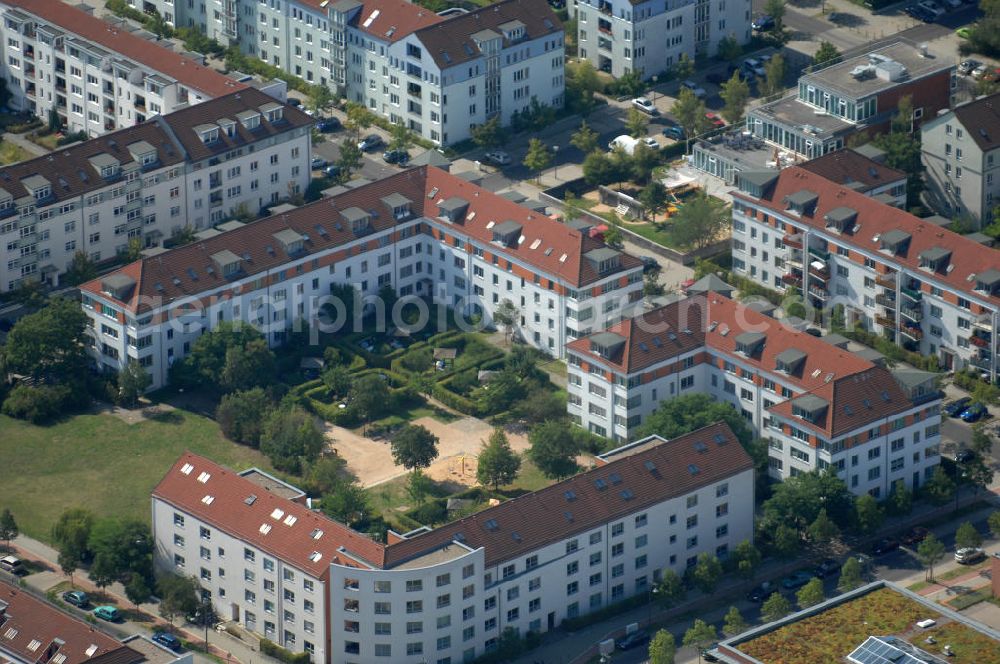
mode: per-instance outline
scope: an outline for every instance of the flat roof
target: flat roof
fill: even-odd
[[[800,78],[800,83],[812,84],[826,90],[839,92],[853,99],[859,99],[930,74],[949,69],[955,66],[952,60],[938,56],[929,50],[925,57],[918,46],[903,41],[899,41],[886,46],[846,60],[813,73],[803,74]],[[884,80],[874,75],[863,78],[857,78],[850,73],[856,68],[870,64],[878,64],[877,60],[884,57],[901,65],[906,69],[906,75],[902,80],[894,81]]]
[[[774,147],[766,145],[762,139],[744,139],[742,131],[735,133],[736,139],[730,139],[731,134],[722,134],[706,139],[698,139],[695,144],[697,148],[707,153],[713,154],[726,161],[739,165],[741,172],[752,171],[760,171],[774,168],[770,164],[774,156]]]
[[[794,127],[803,133],[819,137],[830,137],[851,132],[857,129],[855,125],[827,113],[819,114],[817,109],[799,100],[795,94],[752,109],[747,114],[764,117],[787,126]]]

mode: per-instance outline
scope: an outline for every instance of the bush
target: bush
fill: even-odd
[[[447,499],[436,499],[428,502],[404,513],[407,517],[422,525],[433,526],[444,522],[448,520]]]
[[[288,664],[309,664],[311,657],[308,653],[304,652],[296,654],[289,651],[266,639],[261,639],[259,643],[261,653],[268,655]]]
[[[71,397],[70,388],[66,386],[51,386],[43,385],[39,386],[19,385],[12,390],[2,404],[2,412],[11,417],[28,421],[34,424],[42,424],[50,422],[60,414]]]

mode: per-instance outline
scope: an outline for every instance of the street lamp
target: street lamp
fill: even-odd
[[[558,180],[557,174],[558,172],[558,157],[559,145],[553,145],[552,148],[554,156],[553,158],[554,164],[554,173],[553,175],[554,179]]]
[[[653,75],[651,80],[653,84],[652,91],[652,102],[655,107],[656,100],[656,86],[658,79],[658,75]]]
[[[648,592],[647,613],[647,622],[646,626],[649,630],[651,623],[651,611],[654,598],[660,591],[659,587],[654,585]]]

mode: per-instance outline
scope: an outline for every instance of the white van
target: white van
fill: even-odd
[[[639,140],[628,135],[619,135],[609,143],[609,150],[613,151],[617,148],[621,149],[628,155],[632,155]]]
[[[24,570],[23,562],[18,558],[11,555],[0,558],[0,569],[15,574],[21,574]]]

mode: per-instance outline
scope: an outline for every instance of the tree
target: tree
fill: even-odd
[[[137,403],[139,396],[144,393],[151,383],[152,379],[149,373],[137,360],[129,359],[128,363],[119,373],[117,378],[119,399],[122,403],[133,406]]]
[[[855,499],[843,481],[832,472],[813,472],[800,474],[776,485],[771,497],[765,501],[763,507],[765,531],[782,524],[803,531],[816,519],[821,508],[825,509],[830,519],[842,529],[848,527],[853,523],[855,512]]]
[[[209,383],[218,384],[222,382],[223,371],[226,365],[228,351],[233,348],[244,348],[248,344],[256,340],[264,340],[262,334],[251,326],[240,322],[222,321],[213,329],[199,336],[193,345],[188,360],[193,369]]]
[[[956,488],[954,482],[947,474],[942,466],[936,466],[931,479],[924,484],[923,490],[925,495],[936,505],[941,505],[949,501],[953,498]]]
[[[143,246],[142,241],[138,238],[131,238],[128,243],[123,256],[126,262],[131,263],[139,260],[142,256]]]
[[[335,366],[327,368],[321,375],[321,378],[324,384],[335,397],[342,398],[346,397],[350,391],[353,383],[353,377],[349,370],[343,366]]]
[[[144,578],[138,574],[133,574],[126,585],[125,588],[126,597],[132,602],[136,610],[138,610],[139,605],[148,602],[152,595],[152,593]]]
[[[375,374],[367,374],[354,381],[350,391],[348,400],[353,408],[359,415],[363,422],[367,423],[383,414],[388,405],[390,397],[389,389],[385,381],[379,376]]]
[[[777,34],[781,34],[784,29],[783,19],[785,12],[785,0],[765,0],[763,13],[774,18],[774,25],[772,29],[772,33]]]
[[[514,406],[513,413],[515,417],[531,425],[550,420],[564,419],[566,415],[566,402],[555,393],[544,388],[536,388]]]
[[[596,70],[591,62],[585,60],[566,67],[565,96],[567,107],[572,111],[586,117],[593,109],[595,105],[594,93],[601,89],[602,84]]]
[[[686,631],[683,640],[684,647],[693,647],[697,649],[699,653],[699,663],[701,660],[701,656],[704,650],[715,641],[717,634],[717,629],[700,618],[695,620],[691,628]]]
[[[94,521],[94,517],[92,513],[82,508],[68,508],[61,514],[51,530],[52,540],[60,554],[66,553],[68,557],[81,561],[89,557],[90,553],[88,544]]]
[[[536,173],[536,181],[540,181],[540,173],[551,164],[552,156],[547,146],[545,146],[539,138],[530,138],[527,153],[522,163],[526,167]]]
[[[57,382],[78,379],[85,373],[88,362],[85,350],[85,331],[88,326],[88,318],[78,303],[65,298],[56,298],[40,310],[19,319],[8,334],[4,354],[8,372],[29,376],[40,382],[53,381]]]
[[[483,442],[478,460],[477,471],[477,481],[484,486],[492,485],[495,491],[499,489],[499,485],[511,484],[516,478],[521,465],[520,456],[512,450],[507,437],[502,428],[494,428],[488,440]]]
[[[637,184],[648,183],[651,179],[653,171],[660,162],[660,158],[658,152],[645,144],[640,142],[634,148],[630,164],[626,172],[630,175],[631,179]]]
[[[244,343],[227,348],[224,363],[219,378],[219,385],[226,392],[249,389],[267,384],[273,380],[275,373],[275,356],[268,346],[267,341],[262,338],[255,338]]]
[[[797,591],[796,598],[800,608],[804,609],[822,602],[825,598],[822,579],[815,577],[804,586]]]
[[[545,476],[551,479],[562,479],[575,473],[577,469],[576,456],[579,451],[579,445],[567,427],[561,422],[552,421],[538,425],[529,432],[529,441],[531,445],[527,453],[533,462]]]
[[[912,510],[912,493],[907,486],[905,480],[898,480],[893,484],[893,488],[888,502],[891,507],[893,512],[898,515],[904,515],[909,514]]]
[[[990,532],[994,538],[1000,538],[1000,510],[995,510],[988,516],[987,522]]]
[[[587,183],[591,185],[605,185],[613,182],[617,180],[619,171],[615,164],[611,159],[609,155],[600,151],[596,150],[591,152],[586,156],[582,165],[583,174]]]
[[[339,176],[341,180],[345,180],[350,179],[351,173],[360,165],[362,158],[362,153],[355,140],[347,137],[339,146],[339,156],[336,164],[340,170]]]
[[[739,71],[735,71],[729,80],[720,85],[720,96],[725,104],[722,114],[729,124],[737,124],[742,117],[750,96],[749,84],[743,79]]]
[[[585,156],[598,149],[599,135],[584,120],[577,131],[573,133],[570,140],[570,144],[580,150]]]
[[[772,547],[775,553],[780,557],[788,559],[794,557],[798,552],[801,546],[801,539],[798,531],[794,528],[786,524],[779,524],[773,533],[772,542]]]
[[[665,629],[660,629],[654,635],[649,644],[648,653],[649,664],[675,664],[676,644],[673,635]]]
[[[984,456],[978,454],[975,458],[965,464],[961,476],[963,480],[973,486],[977,495],[979,491],[987,488],[993,482],[994,472],[992,467],[987,464]]]
[[[980,533],[969,521],[964,521],[957,529],[955,535],[955,543],[956,549],[967,548],[976,548],[982,545],[983,539]]]
[[[923,566],[926,568],[925,579],[934,579],[934,565],[944,557],[946,549],[944,544],[932,533],[929,533],[918,546],[916,553]]]
[[[321,495],[327,494],[336,489],[339,485],[353,477],[346,468],[346,463],[342,457],[331,455],[325,455],[310,464],[305,474],[310,490]]]
[[[116,565],[114,558],[108,553],[102,552],[95,555],[88,571],[89,580],[102,591],[117,580],[119,571]]]
[[[719,40],[717,54],[720,60],[731,62],[741,57],[743,53],[743,47],[732,33]]]
[[[90,570],[91,580],[101,586],[94,577],[95,573],[110,580],[105,586],[116,581],[125,583],[134,575],[139,575],[151,582],[153,578],[152,556],[153,550],[153,540],[149,526],[145,523],[132,519],[118,519],[108,518],[95,522],[88,540],[88,547],[93,554],[93,560]]]
[[[762,606],[761,613],[762,617],[768,622],[772,622],[780,619],[786,616],[791,612],[792,608],[790,601],[778,592],[774,592],[764,602]]]
[[[367,494],[355,478],[351,477],[334,488],[332,492],[324,496],[322,502],[322,508],[325,514],[348,525],[352,525],[363,520],[368,509],[367,500]]]
[[[347,128],[354,132],[354,141],[359,140],[361,132],[371,127],[374,122],[374,114],[361,104],[348,102],[346,110],[346,120],[345,124]]]
[[[635,108],[629,108],[626,115],[625,128],[628,135],[634,138],[641,138],[646,136],[646,132],[649,120],[647,115]]]
[[[780,53],[776,53],[769,61],[764,64],[765,76],[758,83],[762,97],[769,97],[780,94],[785,88],[784,82],[785,72],[785,62],[783,57]]]
[[[418,468],[411,471],[408,475],[406,489],[408,495],[415,503],[422,504],[434,489],[434,481]]]
[[[5,508],[0,515],[0,537],[4,542],[5,546],[5,550],[10,551],[10,541],[16,538],[19,534],[19,530],[18,525],[13,514],[9,508]]]
[[[192,577],[183,577],[170,574],[160,577],[157,582],[158,594],[160,600],[159,611],[163,617],[172,622],[175,617],[180,616],[193,615],[200,603],[199,598],[200,587],[197,581]]]
[[[841,59],[841,55],[838,49],[831,43],[824,40],[821,43],[813,58],[813,63],[814,67],[827,66],[838,63]]]
[[[696,587],[706,594],[710,594],[714,591],[723,572],[722,565],[716,556],[704,552],[698,555],[697,562],[691,573],[692,581]]]
[[[760,565],[762,561],[762,556],[760,552],[749,539],[740,542],[733,550],[730,557],[736,569],[742,577],[748,579],[752,578],[756,570]]]
[[[830,519],[825,508],[822,508],[816,518],[810,525],[808,529],[808,534],[811,540],[816,544],[822,547],[826,547],[835,539],[840,536],[840,530],[836,524]]]
[[[401,122],[397,122],[392,125],[390,136],[389,149],[393,150],[408,151],[414,142],[414,138],[413,131],[409,129],[406,125]]]
[[[693,74],[695,67],[695,61],[686,53],[682,53],[672,67],[672,73],[674,78],[682,80],[688,78]]]
[[[231,440],[255,448],[259,447],[264,422],[267,418],[272,407],[272,403],[262,388],[258,387],[249,390],[232,392],[223,396],[216,412],[216,419],[224,435]]]
[[[858,498],[856,502],[856,516],[859,529],[866,534],[871,534],[877,531],[883,523],[885,518],[884,512],[876,499],[871,495],[866,493]]]
[[[82,562],[77,551],[65,550],[58,550],[57,562],[62,572],[69,578],[71,586],[74,586],[73,577],[74,573],[80,566]]]
[[[498,114],[478,125],[473,125],[470,129],[471,136],[474,143],[479,147],[487,150],[501,145],[504,141],[504,137],[502,129],[500,125],[500,115]]]
[[[407,424],[397,433],[393,437],[391,443],[391,450],[394,461],[408,470],[428,467],[438,455],[437,445],[438,437],[433,434],[424,426]]]
[[[661,579],[654,592],[654,595],[659,603],[666,607],[671,606],[684,599],[686,593],[686,589],[682,577],[671,569],[667,568],[662,571]]]
[[[60,278],[60,285],[75,286],[96,278],[97,274],[97,269],[95,264],[86,252],[78,250],[75,254],[66,271]]]
[[[668,200],[668,196],[666,188],[661,182],[654,180],[645,186],[640,193],[638,199],[645,209],[651,216],[651,220],[655,223],[657,213],[665,209]]]
[[[713,401],[707,394],[692,394],[661,402],[656,410],[647,417],[640,431],[639,436],[657,435],[668,439],[672,439],[718,422],[725,422],[734,433],[741,444],[745,446],[751,442],[752,431],[744,418],[728,404]]]
[[[920,205],[920,197],[923,187],[920,135],[913,132],[913,119],[914,109],[911,96],[904,96],[897,102],[896,111],[891,122],[891,131],[876,137],[872,142],[878,147],[886,152],[885,164],[908,173],[907,186],[907,204],[911,206]]]
[[[323,434],[318,427],[313,416],[297,406],[292,408],[275,410],[265,421],[261,437],[260,449],[272,462],[275,468],[289,473],[300,474],[303,467],[317,458],[325,443]]]
[[[693,92],[687,88],[682,88],[679,93],[671,111],[678,123],[684,130],[686,142],[689,146],[690,139],[704,132],[707,128],[708,124],[705,116],[706,110],[705,104],[695,96]]]
[[[861,565],[856,557],[851,557],[846,560],[841,569],[838,585],[839,589],[846,592],[854,589],[858,587],[863,583]]]
[[[722,631],[727,635],[732,636],[741,633],[747,629],[748,625],[746,621],[737,607],[732,605],[725,616]]]
[[[673,218],[673,233],[676,243],[681,247],[687,249],[698,249],[710,245],[718,239],[722,231],[729,225],[730,213],[727,205],[722,200],[700,192],[688,199],[685,204]]]
[[[494,311],[492,316],[495,323],[503,327],[505,343],[509,342],[517,325],[520,314],[519,310],[510,299],[504,298],[499,304]]]
[[[309,90],[309,104],[312,109],[319,113],[329,108],[335,102],[336,98],[332,91],[326,85],[312,85]]]

